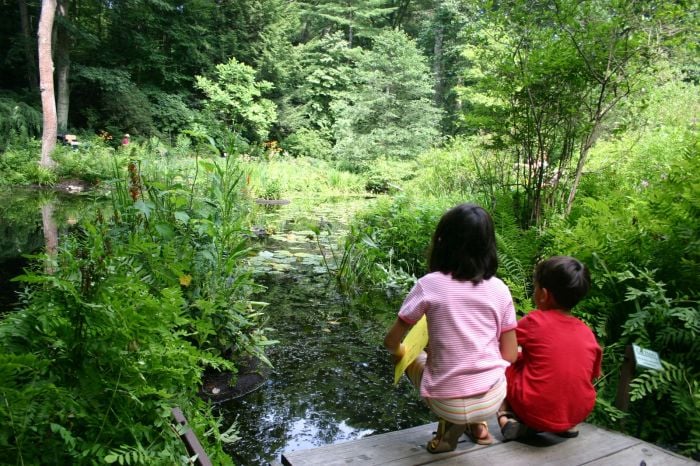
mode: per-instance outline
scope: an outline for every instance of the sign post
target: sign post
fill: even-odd
[[[629,387],[636,368],[651,370],[663,370],[663,368],[659,354],[651,350],[639,347],[638,345],[626,345],[624,360],[620,372],[620,378],[617,391],[615,406],[622,411],[626,412],[629,406]]]

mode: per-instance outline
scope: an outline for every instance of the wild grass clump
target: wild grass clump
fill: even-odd
[[[255,197],[267,198],[272,185],[278,198],[307,196],[326,197],[336,196],[355,195],[364,193],[364,181],[361,176],[334,168],[332,164],[327,161],[305,157],[293,157],[280,155],[269,158],[245,158],[242,166],[249,174],[248,184],[251,194]]]

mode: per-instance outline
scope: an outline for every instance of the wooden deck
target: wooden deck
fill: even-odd
[[[550,434],[540,434],[532,439],[502,443],[502,439],[494,421],[489,427],[497,442],[489,446],[477,446],[464,436],[454,452],[433,454],[426,452],[425,445],[435,431],[437,423],[429,424],[408,429],[311,449],[282,453],[281,463],[286,466],[382,465],[403,466],[437,465],[442,466],[467,465],[596,465],[624,466],[690,465],[699,463],[685,457],[680,456],[638,439],[583,423],[578,438],[563,439]]]

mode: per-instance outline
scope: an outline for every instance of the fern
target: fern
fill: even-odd
[[[658,398],[668,393],[671,388],[683,387],[688,385],[687,374],[687,370],[676,366],[666,361],[662,361],[663,369],[658,371],[654,370],[646,371],[635,378],[630,385],[630,400],[635,401],[640,400],[648,396],[654,395]]]
[[[24,139],[40,135],[42,123],[42,116],[40,111],[12,97],[0,96],[0,144],[6,144],[16,139]],[[4,145],[0,145],[0,149],[4,149]]]
[[[156,462],[156,458],[151,451],[144,450],[140,445],[134,447],[127,445],[121,445],[120,447],[112,450],[104,457],[104,461],[109,464],[117,463],[120,465],[144,465],[153,464]]]

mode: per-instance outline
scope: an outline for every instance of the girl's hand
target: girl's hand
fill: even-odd
[[[406,349],[405,344],[401,343],[396,351],[391,354],[393,364],[396,365],[403,357],[405,355]]]

